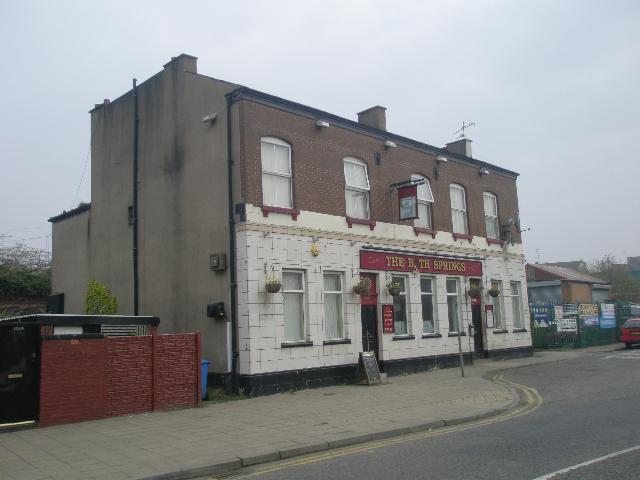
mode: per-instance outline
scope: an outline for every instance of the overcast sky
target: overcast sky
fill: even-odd
[[[89,152],[89,109],[104,98],[114,99],[129,90],[133,76],[142,81],[157,72],[173,56],[184,52],[198,57],[198,71],[354,119],[357,112],[377,104],[387,107],[387,130],[441,147],[452,139],[463,120],[476,122],[467,135],[472,139],[475,157],[519,172],[518,189],[525,248],[529,261],[556,261],[583,259],[589,261],[609,253],[620,259],[640,254],[640,99],[640,3],[636,1],[365,1],[172,2],[150,1],[0,1],[0,43],[4,58],[0,73],[0,143],[1,149],[0,234],[37,247],[47,247],[50,228],[46,218],[90,200],[89,164],[80,183]]]

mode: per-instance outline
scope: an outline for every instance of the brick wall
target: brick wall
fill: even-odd
[[[163,409],[194,406],[200,401],[200,334],[183,334],[179,335],[159,335],[136,337],[110,337],[95,339],[43,339],[41,359],[40,410],[39,421],[42,426],[83,421]]]
[[[147,412],[153,409],[153,362],[152,337],[148,336],[140,337],[106,337],[106,360],[105,379],[106,395],[104,416],[107,417],[135,413]]]
[[[429,179],[435,199],[433,215],[435,230],[452,231],[449,190],[449,183],[457,183],[465,187],[467,197],[469,230],[471,235],[486,237],[484,217],[483,192],[491,192],[497,196],[500,221],[504,224],[508,218],[515,218],[518,208],[516,179],[495,173],[479,176],[478,168],[453,161],[437,166],[434,156],[404,147],[385,149],[382,140],[334,126],[327,129],[317,129],[315,120],[245,100],[241,104],[242,131],[240,137],[242,142],[240,160],[243,177],[241,183],[245,202],[258,206],[262,205],[260,145],[261,136],[271,136],[279,138],[291,144],[294,208],[345,217],[345,204],[343,158],[348,156],[360,159],[368,165],[370,187],[371,218],[377,221],[404,224],[398,220],[397,196],[389,193],[389,184],[411,179],[410,174],[420,174]],[[520,235],[513,229],[514,240],[520,243]],[[374,161],[377,152],[381,157],[380,166]],[[437,180],[434,174],[435,167],[439,170]]]
[[[104,339],[73,339],[71,340],[43,340],[41,356],[40,411],[40,424],[46,425],[76,422],[100,418],[104,416],[105,345]]]

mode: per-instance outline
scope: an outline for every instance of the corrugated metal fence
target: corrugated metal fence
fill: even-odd
[[[559,305],[551,303],[535,303],[529,305],[533,348],[581,348],[590,346],[605,345],[618,342],[620,337],[620,326],[630,317],[630,305],[625,302],[607,302],[598,304],[567,304]]]

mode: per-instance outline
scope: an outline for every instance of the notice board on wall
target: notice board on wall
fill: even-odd
[[[392,304],[382,304],[383,328],[383,333],[394,333],[394,310]]]

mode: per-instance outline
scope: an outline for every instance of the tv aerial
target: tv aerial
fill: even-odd
[[[462,127],[453,134],[457,135],[457,139],[462,139],[466,138],[465,135],[465,130],[472,126],[476,126],[474,122],[467,122],[463,121],[462,123]]]

